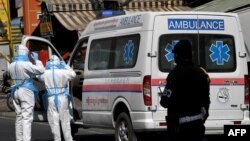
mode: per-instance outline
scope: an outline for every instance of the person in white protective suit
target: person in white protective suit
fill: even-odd
[[[64,61],[60,61],[60,60],[56,55],[52,55],[47,62],[46,65],[45,73],[41,76],[41,80],[43,80],[45,84],[46,90],[47,91],[45,95],[46,95],[48,101],[47,112],[48,121],[54,136],[54,141],[61,141],[60,127],[60,123],[61,123],[63,134],[65,141],[72,141],[71,129],[70,124],[70,118],[71,120],[69,108],[70,96],[67,87],[68,82],[73,79],[76,75],[74,71],[67,65],[66,65]]]
[[[39,75],[43,73],[44,73],[44,67],[42,63],[38,58],[38,54],[34,53],[32,53],[30,57],[29,51],[27,47],[22,45],[19,45],[17,49],[17,55],[12,58],[12,62],[9,67],[9,73],[14,83],[13,84],[11,94],[13,97],[13,103],[15,108],[16,116],[16,121],[15,125],[16,133],[15,131],[16,137],[16,141],[30,141],[31,139],[31,127],[33,119],[33,112],[35,104],[35,98],[38,93],[38,90],[33,83],[33,78],[35,75]],[[32,61],[33,63],[30,62]]]

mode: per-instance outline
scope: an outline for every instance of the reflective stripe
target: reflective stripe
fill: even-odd
[[[59,93],[51,93],[47,90],[50,89],[57,89],[55,88],[47,88],[47,89],[43,95],[42,97],[43,101],[43,105],[46,110],[47,110],[48,104],[48,97],[54,96],[54,103],[56,108],[58,109],[58,106],[59,102],[58,97],[59,95],[63,95],[68,97],[68,104],[71,100],[71,96],[66,88],[62,88],[60,89],[65,89],[63,92]]]
[[[203,114],[202,113],[194,116],[187,116],[179,118],[179,123],[182,124],[190,122],[197,120],[201,120],[199,119],[203,120]]]

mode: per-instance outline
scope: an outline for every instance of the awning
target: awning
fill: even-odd
[[[54,13],[54,14],[58,20],[59,20],[62,25],[69,30],[82,30],[86,27],[88,23],[95,19],[95,13],[92,11],[81,11],[77,12],[58,12]]]
[[[72,31],[73,30],[83,30],[87,25],[90,22],[96,18],[96,15],[89,0],[44,0],[46,3],[48,10],[48,12],[52,13],[65,28]]]
[[[42,1],[46,2],[47,6],[49,12],[54,14],[55,16],[63,26],[69,30],[84,30],[87,25],[90,22],[96,18],[96,14],[92,5],[90,1],[91,0],[44,0]],[[132,0],[132,1],[128,3],[128,5],[123,7],[123,10],[129,13],[131,12],[144,11],[187,11],[192,9],[186,6],[183,6],[183,0]]]
[[[183,6],[184,4],[183,0],[132,0],[128,5],[123,7],[124,10],[129,12],[146,11],[180,11],[190,11],[191,9],[191,8],[187,6]]]

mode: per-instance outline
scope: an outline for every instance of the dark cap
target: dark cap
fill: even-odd
[[[189,40],[180,40],[175,46],[173,50],[173,53],[177,54],[179,58],[186,59],[192,59],[192,46]]]

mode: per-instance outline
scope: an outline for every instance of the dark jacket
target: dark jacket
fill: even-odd
[[[208,116],[208,112],[210,101],[209,94],[209,85],[210,81],[209,77],[205,71],[199,67],[194,66],[192,62],[188,63],[182,64],[176,66],[169,74],[167,78],[167,83],[165,87],[164,93],[161,99],[160,103],[164,108],[168,108],[167,121],[168,126],[171,126],[171,124],[179,124],[179,119],[180,117],[191,116],[196,115],[201,113],[201,107],[205,108],[207,112],[207,114],[204,121],[205,121]]]

